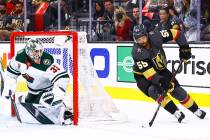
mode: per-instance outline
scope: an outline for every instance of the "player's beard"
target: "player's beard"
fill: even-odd
[[[145,48],[147,47],[148,43],[149,42],[141,42],[143,43],[138,43],[139,45]]]
[[[149,43],[148,38],[146,40],[141,43],[141,46],[145,48],[146,48],[150,47]]]

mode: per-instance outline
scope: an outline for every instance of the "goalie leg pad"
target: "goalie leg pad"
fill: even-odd
[[[23,102],[30,103],[34,103],[38,104],[39,103],[40,95],[39,94],[37,95],[29,93],[28,93],[26,97],[25,96],[25,101],[21,101]]]
[[[45,107],[49,107],[53,105],[52,104],[54,99],[54,94],[50,91],[48,92],[46,92],[42,93],[42,94],[39,100],[39,103],[45,106]]]
[[[45,92],[37,94],[33,94],[29,93],[28,94],[25,98],[25,102],[28,103],[42,104],[43,105],[46,107],[48,107],[52,105],[54,98],[54,96],[52,92],[50,90],[49,92]]]

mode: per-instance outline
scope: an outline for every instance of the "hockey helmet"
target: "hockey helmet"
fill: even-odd
[[[133,38],[135,42],[138,38],[139,38],[143,36],[147,36],[148,34],[146,28],[143,24],[138,25],[134,26],[133,33]]]
[[[26,53],[30,59],[36,63],[39,63],[43,52],[43,46],[41,42],[37,39],[30,39],[26,42],[25,51],[26,49]]]

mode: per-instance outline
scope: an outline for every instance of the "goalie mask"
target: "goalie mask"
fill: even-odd
[[[37,64],[40,64],[41,57],[43,52],[43,47],[40,41],[36,39],[32,39],[28,40],[25,47],[26,53],[31,60]]]

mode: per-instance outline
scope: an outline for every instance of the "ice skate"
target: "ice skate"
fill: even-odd
[[[184,113],[179,110],[177,110],[174,114],[174,115],[178,120],[178,121],[180,124],[185,117]]]
[[[201,119],[204,119],[206,115],[206,112],[200,109],[197,109],[194,113],[195,115]]]

